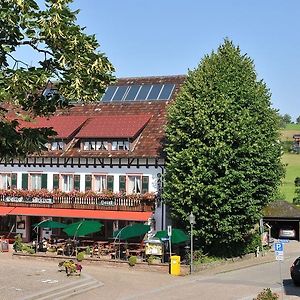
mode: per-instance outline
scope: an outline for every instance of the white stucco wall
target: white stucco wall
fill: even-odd
[[[93,165],[88,167],[84,166],[79,167],[74,165],[73,167],[69,166],[61,166],[53,165],[52,167],[48,166],[41,166],[35,165],[27,166],[9,165],[5,166],[0,164],[0,173],[17,173],[17,188],[22,190],[22,173],[48,173],[47,182],[47,187],[50,192],[53,188],[53,174],[73,174],[80,175],[80,191],[84,192],[85,188],[85,175],[98,174],[114,175],[114,192],[119,192],[119,175],[138,175],[149,176],[149,192],[157,192],[157,184],[158,174],[161,174],[162,170],[160,167],[157,168],[149,166],[148,168],[144,167],[132,167],[122,166],[121,168],[117,166],[112,167],[108,166],[104,167],[100,166],[95,168]],[[165,226],[166,222],[161,219],[165,218],[164,205],[160,204],[156,206],[154,214],[156,225],[156,230],[160,230]]]

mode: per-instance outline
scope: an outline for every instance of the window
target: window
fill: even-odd
[[[40,190],[42,187],[42,175],[40,174],[31,174],[31,190]]]
[[[32,174],[23,173],[22,176],[22,188],[25,189],[36,190],[47,189],[48,184],[47,177],[48,179],[48,175],[44,173],[43,174],[39,173],[30,173]]]
[[[108,150],[108,142],[104,141],[97,141],[96,144],[96,150]]]
[[[2,174],[0,175],[1,177],[1,189],[11,189],[12,185],[11,175],[13,174]]]
[[[119,178],[119,192],[125,192],[128,194],[132,194],[141,193],[143,194],[149,192],[149,176],[136,175],[132,174],[133,175],[120,175]]]
[[[65,192],[69,192],[73,191],[74,187],[74,179],[73,175],[67,175],[63,174],[65,175],[61,175],[62,183],[62,191]]]
[[[50,150],[56,151],[54,150],[63,150],[65,145],[65,143],[61,141],[57,142],[59,141],[54,141],[51,143]]]
[[[113,141],[112,144],[112,150],[129,150],[130,143],[128,142],[130,141],[126,141],[122,140],[123,141]]]
[[[99,192],[101,193],[105,191],[106,189],[107,191],[107,176],[105,175],[94,175],[94,185],[93,189],[95,192]]]
[[[141,193],[141,176],[128,176],[128,193],[130,194]]]
[[[83,150],[108,150],[108,142],[106,141],[87,141],[83,142]]]

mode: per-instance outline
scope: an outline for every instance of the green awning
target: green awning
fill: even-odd
[[[119,230],[113,232],[113,237],[120,240],[126,240],[132,238],[141,236],[146,234],[150,229],[150,225],[146,225],[141,223],[134,223],[134,224],[126,226]]]
[[[173,228],[172,230],[171,241],[172,244],[179,244],[185,242],[189,240],[189,236],[183,231],[180,229]],[[164,239],[168,238],[168,234],[166,230],[162,230],[164,231],[158,231],[155,235],[154,237],[161,238],[159,239]]]
[[[103,225],[103,224],[97,221],[89,220],[83,220],[69,225],[65,228],[62,230],[69,236],[75,236],[73,237],[83,236],[96,232],[100,231]]]
[[[42,228],[50,228],[54,229],[55,228],[64,228],[68,225],[66,224],[65,224],[51,220],[44,220],[46,221],[42,221],[31,226]]]

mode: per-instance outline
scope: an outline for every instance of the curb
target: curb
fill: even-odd
[[[25,297],[21,300],[41,300],[66,299],[79,294],[84,293],[90,290],[100,287],[104,285],[103,283],[98,281],[89,275],[87,274],[82,274],[80,277],[80,281],[73,281],[69,283],[52,288],[41,291],[37,293],[32,294]]]

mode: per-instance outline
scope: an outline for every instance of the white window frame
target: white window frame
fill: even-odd
[[[8,190],[12,188],[12,174],[10,173],[2,173],[0,174],[1,178],[1,189]]]
[[[108,150],[108,142],[106,141],[98,141],[95,140],[91,141],[83,141],[82,144],[82,149],[86,151],[92,150],[93,151],[98,150],[96,151],[103,150]]]
[[[29,184],[30,190],[41,190],[42,188],[42,174],[40,173],[30,173],[29,176],[29,181],[30,179]]]
[[[96,141],[96,150],[108,150],[108,142],[106,141]]]
[[[107,190],[107,174],[93,174],[92,177],[92,189],[93,191],[98,193],[102,193]],[[97,182],[97,177],[101,178],[100,181],[100,183]]]
[[[130,142],[127,140],[120,140],[116,141],[112,141],[112,145],[111,147],[112,151],[124,150],[129,151],[130,149]]]
[[[50,150],[54,151],[59,150],[63,150],[65,146],[65,142],[61,141],[52,141],[50,145]]]
[[[126,193],[129,194],[141,194],[142,192],[142,179],[143,175],[141,174],[127,174],[126,177]]]
[[[61,191],[66,192],[72,192],[74,189],[74,174],[60,174],[60,183]]]

